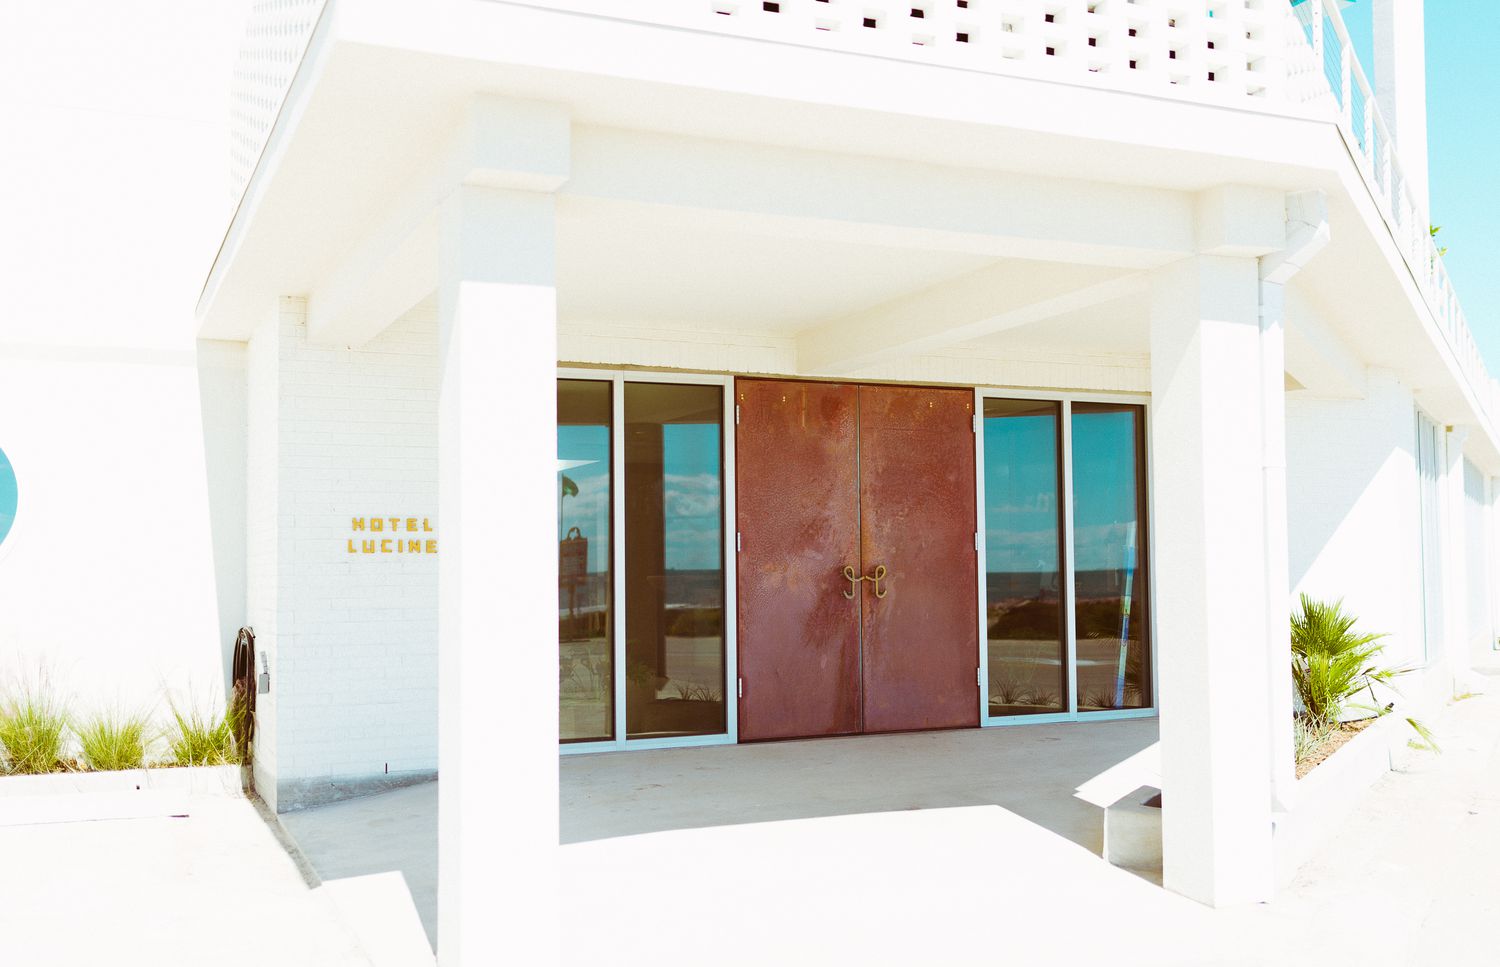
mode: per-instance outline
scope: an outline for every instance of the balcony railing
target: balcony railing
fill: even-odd
[[[1291,7],[1307,46],[1302,65],[1322,74],[1316,86],[1298,85],[1294,92],[1307,102],[1321,104],[1336,117],[1347,144],[1414,279],[1485,414],[1493,420],[1500,397],[1500,386],[1489,374],[1433,237],[1428,212],[1410,187],[1397,156],[1393,138],[1375,100],[1375,91],[1359,62],[1336,4],[1328,0],[1302,0]]]
[[[1497,412],[1500,385],[1490,378],[1429,230],[1427,212],[1407,183],[1369,82],[1356,57],[1335,0],[866,0],[659,0],[625,3],[620,0],[517,0],[522,5],[854,53],[1267,111],[1336,121],[1421,292],[1486,414]],[[255,0],[235,73],[232,127],[233,189],[242,193],[259,158],[327,0]]]

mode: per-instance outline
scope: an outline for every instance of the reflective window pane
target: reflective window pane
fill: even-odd
[[[714,734],[726,732],[722,433],[723,387],[626,382],[624,390],[624,472],[626,636],[626,719],[629,738]]]
[[[1067,672],[1062,586],[1059,438],[1061,408],[1059,403],[990,399],[984,400],[984,439],[986,583],[986,646],[988,650],[988,713],[993,716],[1051,713],[1067,710]]]
[[[1071,409],[1078,711],[1149,707],[1152,701],[1147,587],[1144,467],[1144,415],[1141,406],[1076,402]]]
[[[559,380],[557,393],[558,475],[560,737],[564,742],[613,738],[611,464],[611,384],[603,381]]]

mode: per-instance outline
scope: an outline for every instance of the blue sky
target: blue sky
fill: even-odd
[[[1495,159],[1500,152],[1500,126],[1496,122],[1500,97],[1500,72],[1495,65],[1494,46],[1500,35],[1500,3],[1471,0],[1430,0],[1425,4],[1428,93],[1430,187],[1433,223],[1443,227],[1438,242],[1449,249],[1445,262],[1492,376],[1500,374],[1500,274],[1494,270],[1500,251],[1500,191],[1495,182]],[[1362,0],[1342,12],[1364,69],[1373,80],[1370,3]]]

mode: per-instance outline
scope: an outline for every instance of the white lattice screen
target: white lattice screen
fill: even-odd
[[[230,117],[230,150],[231,194],[236,198],[241,194],[255,166],[302,57],[325,0],[254,0],[235,66],[231,94]]]

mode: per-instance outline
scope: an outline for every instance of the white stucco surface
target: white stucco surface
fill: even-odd
[[[227,143],[224,94],[246,4],[204,4],[187,1],[98,3],[7,3],[0,15],[0,124],[7,146],[0,154],[0,306],[0,445],[14,463],[20,490],[16,527],[0,548],[0,683],[44,667],[56,688],[82,714],[109,704],[165,712],[167,698],[210,706],[222,700],[234,630],[243,620],[243,551],[237,505],[244,488],[238,346],[197,343],[192,308],[230,208],[224,187]]]

